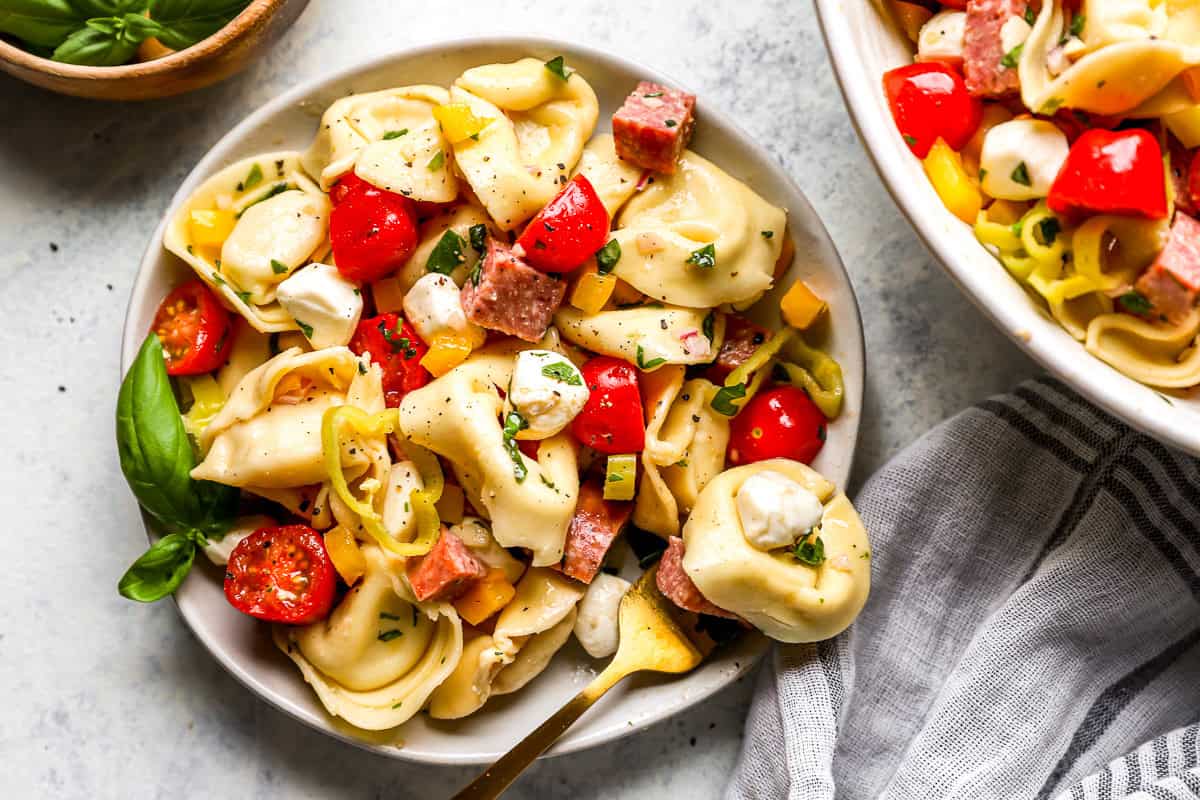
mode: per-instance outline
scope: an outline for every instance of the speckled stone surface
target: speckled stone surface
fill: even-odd
[[[112,434],[121,325],[135,269],[151,231],[181,179],[209,147],[248,111],[298,82],[387,50],[449,37],[506,32],[568,37],[648,62],[686,81],[765,144],[799,183],[824,219],[852,275],[864,316],[870,370],[855,485],[922,432],[948,415],[1033,373],[1035,368],[966,301],[925,252],[877,179],[844,111],[810,4],[789,0],[721,0],[624,4],[583,0],[568,3],[492,0],[468,14],[460,3],[315,0],[280,46],[249,71],[217,87],[160,103],[121,106],[57,97],[0,76],[0,246],[3,458],[0,467],[8,586],[0,626],[0,795],[11,798],[288,797],[444,797],[475,771],[404,765],[327,739],[264,705],[227,676],[183,628],[171,603],[142,607],[118,598],[115,580],[145,544],[135,506],[119,474]],[[751,687],[747,680],[689,712],[611,746],[538,764],[510,792],[513,798],[704,798],[718,795],[736,758]]]

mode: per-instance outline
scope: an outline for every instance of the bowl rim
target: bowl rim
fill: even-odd
[[[249,135],[280,110],[302,103],[315,91],[352,80],[358,74],[382,68],[397,59],[434,56],[451,48],[504,47],[516,52],[549,49],[581,54],[594,61],[652,76],[687,91],[688,85],[671,75],[615,53],[559,37],[513,34],[454,37],[387,51],[302,82],[254,109],[206,150],[168,202],[142,256],[128,298],[121,338],[118,382],[124,376],[137,353],[143,336],[141,328],[135,330],[135,306],[148,292],[162,248],[162,239],[172,214],[194,189],[193,183],[200,183],[228,160],[227,150]],[[862,366],[856,386],[847,389],[847,407],[853,409],[844,478],[839,485],[844,490],[851,474],[861,428],[862,406],[867,376],[865,337],[860,306],[851,280],[832,237],[800,187],[769,150],[722,111],[704,107],[704,115],[732,133],[742,148],[751,150],[758,159],[775,167],[777,177],[802,205],[833,259],[821,268],[834,272],[847,288],[855,328],[845,332],[857,344],[855,356]],[[261,682],[239,661],[197,629],[174,594],[170,597],[186,627],[223,669],[254,696],[290,718],[318,732],[371,753],[409,762],[445,765],[476,765],[489,763],[493,757],[455,756],[381,747],[346,732],[341,725],[317,723],[289,705],[289,701]],[[685,701],[666,708],[658,708],[618,732],[600,730],[569,740],[561,739],[538,759],[574,753],[624,738],[629,733],[643,730],[695,706],[748,674],[769,650],[771,640],[755,632],[735,646],[748,654],[725,679],[688,695]],[[155,524],[140,508],[148,541],[154,541]]]
[[[115,66],[94,66],[69,64],[36,55],[0,38],[0,60],[35,72],[69,80],[112,81],[132,80],[171,74],[177,69],[219,56],[235,45],[242,36],[285,5],[290,0],[253,0],[223,27],[190,47],[150,61],[129,63]]]
[[[890,157],[898,135],[872,89],[882,77],[868,75],[843,6],[845,2],[869,3],[877,14],[885,14],[874,0],[815,0],[818,22],[840,92],[860,140],[891,197],[921,241],[967,298],[1026,354],[1093,403],[1163,443],[1200,457],[1200,414],[1172,402],[1165,393],[1130,378],[1086,350],[1055,321],[1044,318],[1031,300],[1024,303],[988,302],[986,288],[990,279],[970,263],[971,254],[958,252],[948,233],[917,221],[928,216],[916,193],[908,187],[898,159]],[[1077,346],[1067,346],[1055,336],[1032,336],[1033,329],[1050,325]],[[939,204],[942,214],[951,219],[950,212]],[[992,258],[980,245],[977,251]]]

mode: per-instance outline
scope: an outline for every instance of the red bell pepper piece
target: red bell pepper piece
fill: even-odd
[[[982,113],[982,104],[979,99],[970,95],[960,73],[946,64],[938,62],[926,62],[903,66],[886,72],[883,77],[883,85],[897,128],[914,154],[923,159],[940,136],[956,152],[964,147],[978,128]]]
[[[1049,208],[1057,214],[1069,216],[1088,214],[1115,214],[1160,219],[1167,215],[1165,179],[1161,150],[1155,137],[1146,130],[1134,129],[1115,131],[1093,129],[1082,134],[1071,147],[1067,158],[1051,187],[1047,201]]]

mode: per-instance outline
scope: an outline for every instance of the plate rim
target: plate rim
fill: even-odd
[[[419,45],[391,49],[310,78],[259,105],[212,144],[188,172],[165,207],[138,264],[138,270],[128,295],[121,335],[120,378],[126,373],[143,339],[141,331],[134,328],[137,304],[145,295],[155,275],[166,227],[173,213],[201,181],[226,164],[228,151],[259,129],[274,114],[355,75],[381,69],[396,60],[436,56],[452,48],[509,48],[515,53],[547,49],[580,54],[599,63],[637,73],[686,90],[688,84],[663,71],[627,57],[562,37],[501,34],[445,38]],[[861,310],[852,281],[834,241],[811,203],[787,170],[771,152],[720,109],[703,106],[704,117],[725,128],[760,161],[775,166],[776,178],[805,206],[801,210],[815,225],[803,229],[822,240],[833,262],[822,262],[822,271],[835,273],[847,287],[854,327],[846,332],[862,370],[850,388],[847,405],[855,410],[848,433],[849,445],[842,490],[852,472],[861,425],[867,370],[865,339]],[[377,744],[349,734],[327,716],[321,725],[291,707],[290,702],[256,679],[225,647],[216,646],[192,622],[176,595],[170,598],[188,630],[214,660],[246,690],[284,715],[318,732],[377,755],[406,762],[456,766],[485,764],[494,759],[470,753],[458,756]],[[602,730],[559,742],[540,758],[570,754],[618,740],[682,713],[741,679],[761,661],[773,642],[760,634],[749,636],[739,647],[746,647],[747,655],[725,679],[687,695],[680,703],[655,711],[620,729]],[[139,508],[148,542],[155,538],[153,521]]]
[[[1043,316],[1030,299],[1023,303],[989,301],[985,290],[992,280],[980,267],[980,254],[995,263],[995,259],[980,245],[975,253],[957,253],[951,235],[935,225],[917,223],[933,216],[963,224],[940,204],[932,216],[918,198],[926,192],[912,191],[898,158],[898,139],[871,88],[881,80],[866,74],[865,60],[854,57],[859,51],[843,6],[847,3],[864,3],[868,0],[815,0],[819,28],[843,101],[861,143],[889,194],[925,247],[960,290],[986,318],[1038,364],[1100,408],[1164,444],[1200,457],[1200,411],[1178,406],[1158,390],[1132,379],[1092,354],[1055,322]],[[1041,329],[1046,335],[1033,335],[1034,329]]]

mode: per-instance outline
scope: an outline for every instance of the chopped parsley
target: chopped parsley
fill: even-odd
[[[1012,181],[1027,187],[1031,186],[1031,180],[1028,173],[1028,169],[1025,162],[1021,161],[1013,170],[1010,176]]]
[[[621,250],[619,242],[615,238],[609,240],[596,254],[597,265],[599,274],[604,275],[609,274],[621,258]]]
[[[445,156],[443,151],[439,149],[427,164],[428,171],[438,171],[445,165]]]
[[[270,259],[270,265],[274,274],[284,274],[290,270],[286,265],[275,259]]]
[[[405,135],[409,132],[407,128],[390,131],[385,132],[382,138],[384,140],[392,140]]]
[[[386,612],[380,612],[379,617],[381,619],[397,621],[401,619],[401,617],[397,615]]]
[[[793,552],[793,556],[802,563],[813,567],[820,566],[826,559],[823,541],[819,535],[810,540],[806,539],[802,541],[798,544]]]
[[[615,472],[611,472],[606,475],[606,483],[616,483],[624,481],[626,479],[620,474]]]
[[[366,365],[360,360],[357,365],[358,371],[360,375],[366,375],[368,371]]]
[[[389,642],[404,635],[403,632],[397,629],[391,629],[389,630],[380,632],[377,637],[378,640],[384,642]]]
[[[486,248],[486,241],[488,233],[487,226],[483,223],[471,225],[468,232],[468,236],[471,247],[479,253],[483,253]]]
[[[239,185],[239,191],[245,191],[251,189],[263,181],[263,173],[260,166],[257,162],[253,164],[246,177]]]
[[[1020,237],[1022,234],[1024,222],[1024,218],[1018,220],[1010,226],[1012,232],[1014,236]]]
[[[1016,46],[1006,53],[999,63],[1003,68],[1015,68],[1019,62],[1023,51],[1024,42]]]
[[[692,252],[687,259],[685,263],[692,264],[704,269],[711,269],[715,267],[716,263],[716,258],[715,245],[710,243]]]
[[[665,127],[672,128],[677,126],[677,121],[672,119],[667,119],[664,123]]]
[[[1048,99],[1041,108],[1040,113],[1046,115],[1050,115],[1056,112],[1063,104],[1065,102],[1063,98],[1055,96]]]
[[[1153,308],[1153,304],[1143,293],[1136,291],[1129,291],[1119,297],[1118,301],[1122,308],[1132,314],[1139,315],[1145,315],[1150,313]]]
[[[515,438],[520,431],[528,427],[527,421],[516,411],[511,411],[506,415],[503,427],[503,444],[513,464],[514,479],[520,484],[527,478],[527,471],[522,454]]]
[[[904,134],[903,137],[906,143],[911,146],[916,146],[918,142],[917,138],[913,136],[908,134]]]
[[[271,198],[289,189],[287,182],[281,182],[275,184],[268,190],[251,202],[235,216],[239,219],[250,208]]]
[[[1033,10],[1031,6],[1027,6],[1024,13],[1023,17],[1026,23],[1031,26],[1035,24],[1036,18]]]
[[[734,385],[722,387],[714,396],[710,404],[713,410],[725,416],[735,416],[741,407],[732,401],[743,399],[746,395],[746,386],[743,382]]]
[[[241,299],[244,304],[249,305],[251,297],[251,293],[247,291],[238,291],[234,293]]]
[[[774,231],[770,230],[764,230],[759,232],[764,239],[768,240],[772,239],[774,235]]]
[[[644,356],[644,350],[642,345],[638,344],[636,350],[636,362],[638,367],[643,370],[649,370],[662,364],[667,360],[662,357],[653,358],[646,362]]]
[[[1077,37],[1081,35],[1086,24],[1086,15],[1077,12],[1073,17],[1070,24],[1069,29],[1070,34]]]
[[[416,351],[408,337],[400,335],[401,327],[401,320],[398,318],[394,329],[388,330],[386,318],[380,320],[377,327],[384,339],[390,346],[393,352],[399,352],[403,351],[405,359],[410,359],[416,356]]]
[[[543,366],[541,371],[544,376],[574,386],[581,386],[583,382],[579,372],[571,365],[564,361],[560,361],[555,363]]]
[[[702,323],[702,332],[707,339],[712,342],[714,337],[715,311],[710,311],[704,319]]]
[[[295,318],[295,323],[299,326],[305,337],[311,340],[314,331],[312,326],[305,323]]]
[[[563,56],[559,55],[544,63],[545,68],[558,78],[564,82],[568,80],[573,71],[569,70],[565,67],[565,61]]]
[[[426,271],[445,275],[449,275],[460,265],[465,262],[464,247],[465,243],[462,237],[453,230],[448,228],[430,253],[426,265]]]
[[[226,282],[220,274],[214,271],[211,276],[213,281],[215,285],[220,286],[226,285]]]

